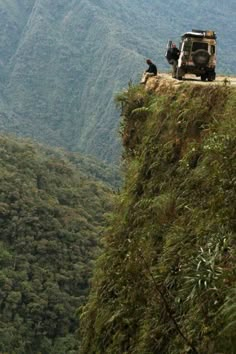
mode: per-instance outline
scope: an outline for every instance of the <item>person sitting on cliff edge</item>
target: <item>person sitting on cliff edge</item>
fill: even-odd
[[[140,83],[145,84],[148,78],[152,76],[156,76],[157,74],[157,68],[155,64],[150,60],[152,59],[147,59],[146,62],[148,66],[148,69],[144,72],[141,80]]]

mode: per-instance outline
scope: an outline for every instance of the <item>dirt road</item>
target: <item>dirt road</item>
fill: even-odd
[[[184,75],[186,76],[182,79],[184,80],[177,80],[172,78],[171,75],[171,74],[164,73],[160,73],[159,76],[160,76],[167,80],[172,80],[176,82],[177,83],[188,82],[199,84],[205,85],[208,84],[221,84],[225,82],[229,83],[229,85],[234,86],[236,86],[236,76],[221,76],[223,75],[216,76],[216,80],[212,82],[205,81],[205,82],[200,80],[202,79],[196,77],[195,75]]]

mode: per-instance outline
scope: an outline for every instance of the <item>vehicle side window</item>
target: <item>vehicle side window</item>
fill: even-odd
[[[190,41],[186,41],[184,44],[183,50],[187,52],[191,50],[191,48],[192,42]]]
[[[204,50],[208,51],[208,43],[198,42],[194,42],[192,48],[192,50],[193,52],[197,50]]]
[[[215,54],[215,46],[213,45],[211,45],[211,53],[212,55]]]

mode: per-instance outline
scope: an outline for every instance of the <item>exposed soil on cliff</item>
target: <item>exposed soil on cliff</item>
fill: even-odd
[[[202,80],[194,75],[187,74],[182,80],[173,79],[171,76],[171,74],[164,73],[160,73],[159,76],[164,79],[173,81],[177,83],[188,82],[200,84],[204,85],[208,84],[212,85],[217,84],[228,83],[231,85],[236,86],[236,76],[226,76],[222,75],[216,76],[216,80],[211,82],[205,81],[200,81]]]
[[[181,85],[186,84],[195,85],[208,86],[225,85],[229,86],[236,87],[236,76],[217,76],[215,81],[210,82],[206,81],[201,81],[201,79],[193,75],[187,75],[182,80],[172,79],[171,74],[165,73],[158,73],[158,75],[157,76],[148,78],[148,79],[145,85],[145,89],[153,91],[157,91],[162,90],[165,86],[165,91],[173,90],[171,89],[174,87],[178,87]]]

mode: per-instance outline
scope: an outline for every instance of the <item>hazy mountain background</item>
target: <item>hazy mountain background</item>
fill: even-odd
[[[119,115],[115,108],[113,97],[116,92],[125,87],[130,80],[137,81],[146,67],[145,58],[150,57],[157,63],[159,70],[170,70],[164,59],[166,42],[170,37],[177,41],[182,33],[193,28],[214,29],[218,35],[218,72],[226,74],[235,72],[236,2],[232,0],[225,2],[218,0],[209,0],[193,1],[181,0],[177,2],[173,0],[116,0],[0,0],[0,131],[9,131],[21,136],[27,136],[55,146],[60,146],[73,151],[80,151],[110,162],[119,161],[120,145],[117,129],[119,122]]]

